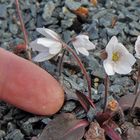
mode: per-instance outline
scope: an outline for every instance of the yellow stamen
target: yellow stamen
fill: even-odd
[[[117,52],[113,52],[112,57],[112,61],[116,62],[117,61],[120,59],[120,54]]]

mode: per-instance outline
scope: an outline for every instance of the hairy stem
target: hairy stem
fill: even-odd
[[[106,74],[104,81],[105,89],[105,98],[104,96],[105,99],[104,100],[103,113],[106,111],[107,103],[108,93],[109,79],[108,75]]]
[[[28,49],[28,38],[26,32],[25,26],[24,25],[23,18],[22,18],[20,9],[19,5],[19,1],[17,0],[15,0],[15,1],[17,12],[21,26],[21,30],[22,30],[24,37],[25,48],[26,47],[25,49],[27,53],[29,61],[30,59],[31,61],[31,54],[29,50]]]
[[[140,94],[140,92],[138,90],[140,83],[140,60],[138,63],[138,73],[136,82],[135,89],[134,93],[135,97],[134,101],[130,110],[130,114],[132,117],[134,106],[135,108],[135,105]]]
[[[75,52],[69,47],[67,46],[69,45],[65,44],[63,46],[66,50],[72,54],[80,67],[84,75],[87,82],[88,88],[88,92],[90,100],[91,98],[91,81],[89,76],[88,75],[86,70],[81,61]]]

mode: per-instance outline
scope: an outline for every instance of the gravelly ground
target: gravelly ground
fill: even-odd
[[[33,40],[40,35],[35,31],[36,27],[44,27],[52,29],[59,33],[65,42],[68,42],[72,36],[80,33],[81,32],[85,32],[89,34],[90,39],[93,43],[97,45],[97,49],[93,52],[90,52],[90,56],[86,57],[80,56],[88,71],[92,79],[92,95],[94,100],[98,101],[103,98],[104,88],[103,80],[104,72],[102,67],[102,63],[97,56],[97,52],[104,48],[109,40],[115,34],[121,42],[128,48],[131,53],[134,53],[134,43],[137,37],[140,33],[140,0],[98,0],[97,6],[95,7],[87,0],[79,0],[75,1],[67,0],[37,0],[39,1],[33,0],[31,1],[27,0],[25,1],[20,1],[23,17],[28,34],[29,40]],[[40,134],[40,133],[44,127],[53,117],[42,117],[27,113],[20,110],[12,106],[1,101],[0,104],[0,139],[3,140],[27,140],[32,138],[30,137]],[[21,32],[15,9],[14,0],[0,0],[0,47],[11,50],[18,44],[23,42],[23,35]],[[127,76],[114,75],[116,76],[111,77],[110,93],[116,97],[123,95],[127,93],[132,93],[134,88],[134,81],[132,80],[132,76],[131,74]],[[83,90],[84,82],[82,74],[79,71],[72,73],[69,65],[68,67],[66,62],[64,66],[64,71],[62,76],[65,84],[69,85],[70,82],[73,89]],[[76,112],[80,105],[76,100],[70,100],[69,97],[61,111],[64,112],[74,112],[78,118],[82,118],[86,115],[84,111]],[[88,17],[84,18],[79,17],[70,11],[75,10],[81,6],[85,6],[89,9],[89,13]],[[48,70],[52,74],[57,74],[57,66],[52,62],[42,62],[42,67]],[[72,64],[75,64],[71,56],[67,55],[66,60],[71,61]],[[115,24],[113,23],[115,20]]]

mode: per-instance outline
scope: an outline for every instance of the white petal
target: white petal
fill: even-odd
[[[36,30],[40,33],[46,37],[50,39],[54,39],[58,41],[60,40],[60,39],[59,35],[55,32],[47,28],[37,28]]]
[[[86,50],[90,50],[95,49],[95,45],[90,41],[88,36],[86,35],[77,35],[79,36],[75,37],[75,41],[73,42],[77,42],[78,46],[77,44],[77,47],[82,47],[86,49]]]
[[[123,74],[127,74],[131,72],[132,71],[132,67],[131,69],[132,65],[135,65],[133,64],[137,61],[136,60],[132,54],[128,53],[129,54],[126,54],[122,57],[121,58],[118,62],[116,62],[114,66],[114,70],[116,73]]]
[[[126,63],[130,66],[133,66],[136,61],[135,57],[130,53],[127,54],[123,57],[121,61],[122,63]]]
[[[120,64],[117,63],[115,64],[114,65],[114,71],[119,74],[126,74],[130,73],[132,69],[131,66],[123,63],[118,63]]]
[[[137,38],[136,43],[135,41],[135,45],[136,57],[140,59],[140,34]]]
[[[50,48],[54,47],[53,48],[60,46],[59,47],[63,45],[59,42],[54,40],[44,38],[40,38],[38,39],[37,40],[37,44],[40,44],[44,46],[45,47]]]
[[[46,51],[50,48],[44,47],[45,46],[37,43],[37,38],[34,42],[33,40],[29,45],[29,48],[32,48],[33,51],[37,51],[42,52]]]
[[[55,56],[51,54],[48,53],[50,52],[42,52],[40,53],[32,59],[34,60],[32,61],[38,62],[42,62],[50,59]]]
[[[54,55],[59,53],[60,52],[62,48],[61,45],[59,46],[56,47],[56,46],[49,49],[49,53],[51,54],[55,54]]]
[[[115,49],[115,52],[119,52],[123,55],[125,55],[129,54],[129,52],[126,48],[122,43],[118,43],[115,47],[114,51]]]
[[[109,75],[114,75],[115,73],[113,67],[114,64],[110,61],[108,60],[104,60],[103,63],[103,65],[108,76]]]
[[[79,35],[74,38],[79,39],[84,39],[89,40],[89,36],[82,34]]]
[[[106,51],[108,55],[108,58],[111,59],[112,59],[112,54],[114,51],[117,44],[118,46],[118,41],[116,36],[113,36],[108,43],[106,47]]]
[[[89,53],[86,49],[82,47],[78,47],[77,50],[82,54],[86,56],[90,55],[89,54]]]

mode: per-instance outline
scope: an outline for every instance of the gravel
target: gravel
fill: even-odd
[[[105,74],[104,70],[102,66],[102,61],[98,58],[96,53],[105,48],[106,44],[113,35],[116,35],[118,38],[127,48],[132,54],[134,51],[134,43],[138,35],[140,35],[140,17],[139,19],[140,11],[140,4],[139,0],[116,0],[98,0],[97,6],[95,7],[87,0],[80,0],[82,1],[74,0],[37,0],[39,1],[34,0],[30,1],[31,0],[22,1],[20,0],[23,17],[26,28],[28,33],[29,41],[36,39],[40,35],[35,31],[37,27],[44,27],[52,29],[58,33],[59,33],[62,38],[65,42],[69,42],[72,36],[74,36],[80,33],[87,33],[91,41],[97,46],[95,51],[91,51],[89,57],[84,57],[81,55],[79,56],[86,68],[92,80],[92,97],[96,102],[100,102],[104,95],[104,80]],[[31,137],[39,135],[43,129],[53,117],[44,117],[36,116],[32,114],[22,111],[12,106],[2,102],[0,102],[0,139],[9,140],[30,140]],[[10,51],[18,44],[23,42],[23,34],[20,27],[14,2],[13,0],[0,0],[0,47],[7,49]],[[109,90],[111,95],[121,96],[128,93],[133,93],[134,89],[134,82],[130,75],[126,76],[114,75],[116,76],[110,77],[110,86]],[[84,78],[82,72],[75,72],[74,68],[63,68],[63,82],[68,83],[73,90],[78,90],[87,92],[87,86]],[[81,107],[76,100],[67,100],[61,110],[61,112],[70,112],[75,113],[78,118],[82,118],[86,117],[86,113]],[[41,63],[41,67],[46,70],[54,76],[57,77],[58,71],[57,64],[58,62],[57,57],[52,61],[48,61]],[[89,12],[87,18],[82,18],[74,13],[73,11],[77,9],[82,6],[83,6],[89,9]],[[69,62],[72,64],[77,65],[75,61],[71,55],[67,54],[64,62]],[[88,119],[91,121],[95,114],[94,110],[90,109],[88,113]],[[94,81],[95,77],[99,79],[99,82],[95,84]],[[75,94],[72,91],[71,94]]]

